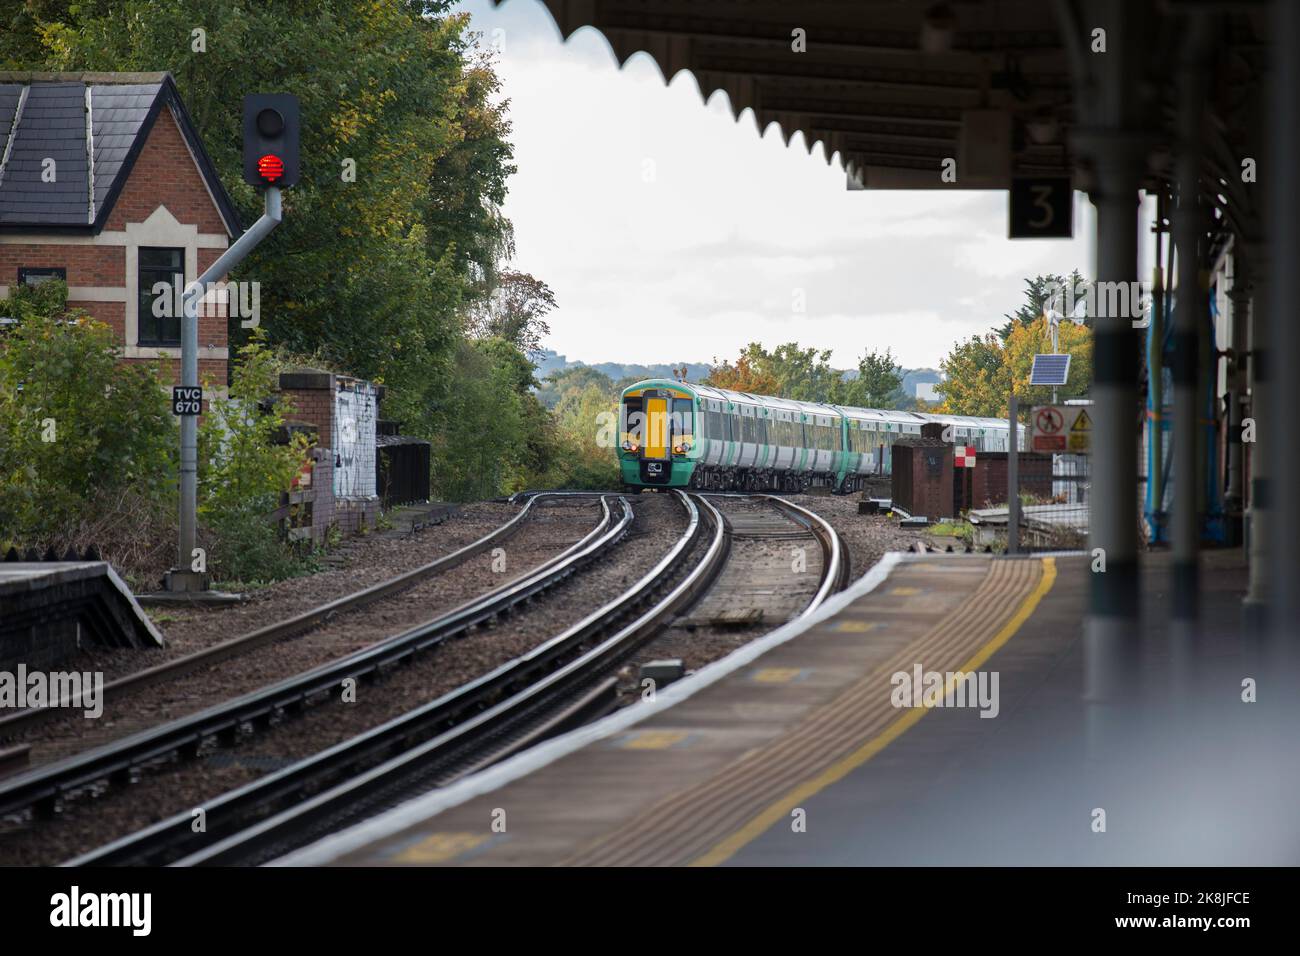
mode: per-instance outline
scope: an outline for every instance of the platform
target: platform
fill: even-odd
[[[1234,554],[1211,555],[1205,572],[1207,621],[1199,658],[1214,666],[1183,668],[1164,624],[1165,561],[1154,557],[1142,571],[1150,609],[1127,695],[1104,703],[1085,703],[1083,617],[1090,570],[1085,557],[891,556],[811,620],[788,625],[661,693],[655,703],[639,705],[285,858],[287,863],[346,865],[758,865],[1152,863],[1294,863],[1300,861],[1300,829],[1286,797],[1300,781],[1291,729],[1295,711],[1241,701],[1241,674],[1263,675],[1234,630],[1243,575]],[[966,707],[899,707],[898,691],[920,671],[982,673],[988,700],[973,694]]]
[[[164,639],[130,591],[108,562],[99,561],[0,562],[0,667],[11,667],[21,662],[32,668],[52,667],[84,644],[92,643],[106,647],[161,647]]]

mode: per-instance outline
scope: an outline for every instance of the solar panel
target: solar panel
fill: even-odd
[[[1064,386],[1067,381],[1071,356],[1067,354],[1035,354],[1031,375],[1030,384],[1034,386]]]

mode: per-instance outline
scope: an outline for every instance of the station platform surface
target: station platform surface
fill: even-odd
[[[1100,705],[1084,701],[1085,615],[1091,564],[1085,556],[892,555],[807,622],[795,622],[633,707],[284,858],[288,864],[439,866],[548,865],[729,865],[1294,863],[1300,861],[1300,832],[1288,796],[1300,781],[1292,709],[1243,701],[1242,676],[1257,675],[1262,693],[1279,699],[1241,635],[1239,602],[1247,581],[1239,551],[1207,554],[1203,574],[1204,625],[1195,637],[1169,629],[1167,560],[1153,555],[1142,567],[1145,620],[1134,641],[1136,675],[1123,696]],[[902,692],[920,673],[944,675],[945,706],[907,706]],[[955,672],[974,673],[983,685],[967,683],[967,706],[958,706]]]

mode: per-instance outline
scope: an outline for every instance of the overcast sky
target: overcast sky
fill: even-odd
[[[988,330],[1020,304],[1025,277],[1077,268],[1091,277],[1092,207],[1076,193],[1075,240],[1008,241],[1005,192],[848,192],[838,157],[829,165],[820,143],[810,153],[800,133],[786,147],[775,125],[762,135],[751,112],[734,121],[725,93],[703,102],[695,78],[683,72],[668,85],[648,54],[637,54],[621,69],[600,33],[585,27],[564,43],[541,0],[511,0],[498,9],[486,0],[463,0],[485,42],[501,45],[497,66],[510,104],[516,165],[505,210],[516,228],[516,267],[549,283],[558,301],[546,345],[572,360],[652,363],[730,359],[751,339],[770,347],[789,341],[833,350],[834,365],[851,368],[865,349],[891,349],[903,367],[936,367],[954,342]],[[807,311],[794,311],[801,294]]]

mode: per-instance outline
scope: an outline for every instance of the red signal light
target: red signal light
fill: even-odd
[[[257,163],[259,175],[268,182],[273,182],[282,176],[284,171],[284,164],[280,158],[272,154],[268,154],[261,157]]]

